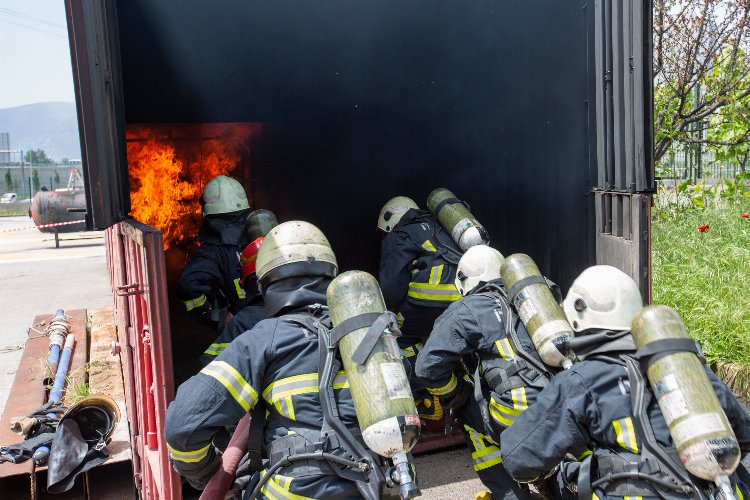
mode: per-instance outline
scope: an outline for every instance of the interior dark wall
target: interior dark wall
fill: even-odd
[[[453,0],[317,0],[225,0],[208,2],[196,0],[121,0],[118,7],[127,122],[132,123],[263,121],[262,160],[253,165],[251,196],[286,220],[296,218],[316,223],[330,239],[342,269],[378,270],[379,238],[374,228],[380,207],[390,196],[408,195],[424,207],[427,194],[435,187],[448,187],[467,202],[490,233],[493,245],[504,253],[529,252],[545,273],[566,287],[583,268],[594,263],[591,187],[596,172],[591,152],[595,140],[588,103],[593,97],[590,36],[593,30],[592,2],[508,0],[460,2]]]

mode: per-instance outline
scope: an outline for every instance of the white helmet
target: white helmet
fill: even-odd
[[[265,289],[269,284],[282,279],[295,276],[324,276],[335,277],[338,270],[336,258],[326,237],[318,228],[308,222],[300,221],[290,221],[281,224],[272,229],[264,239],[258,251],[256,262],[257,276],[261,286]]]
[[[238,181],[229,177],[223,175],[219,175],[210,180],[205,187],[202,196],[203,209],[204,215],[212,215],[236,212],[250,208],[245,190]]]
[[[598,265],[587,268],[576,278],[563,302],[563,309],[570,324],[575,332],[579,332],[593,328],[616,330],[629,330],[633,320],[643,306],[641,294],[635,282],[626,274],[617,268],[606,265]]]
[[[377,227],[385,232],[390,232],[398,223],[406,212],[411,209],[419,209],[418,205],[410,198],[402,196],[398,196],[388,200],[381,210],[379,215]]]
[[[488,282],[500,278],[500,269],[505,259],[501,253],[495,249],[485,245],[480,244],[472,247],[467,250],[460,259],[458,264],[455,285],[461,295],[465,295],[472,291],[481,282]]]

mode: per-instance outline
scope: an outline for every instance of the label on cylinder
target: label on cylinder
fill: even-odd
[[[688,414],[689,412],[682,390],[677,389],[668,393],[664,394],[659,398],[658,403],[665,420],[668,426],[674,421]]]
[[[725,428],[724,424],[720,416],[714,413],[705,413],[692,416],[687,418],[670,428],[670,432],[677,444],[683,443],[691,439],[710,434],[724,432]]]
[[[451,234],[453,240],[457,242],[460,238],[464,231],[476,225],[468,218],[464,218],[459,221],[454,227]]]
[[[679,389],[675,375],[670,373],[658,381],[654,386],[654,392],[658,400],[664,395],[668,393]]]
[[[386,332],[381,337],[382,342],[385,354],[389,357],[394,360],[401,360],[401,352],[396,339],[393,335]]]
[[[407,377],[406,377],[404,368],[401,363],[382,363],[380,367],[387,390],[389,400],[390,399],[410,399],[412,396]]]
[[[520,291],[515,298],[514,303],[519,316],[524,324],[527,325],[528,323],[538,312],[533,302],[525,291]]]

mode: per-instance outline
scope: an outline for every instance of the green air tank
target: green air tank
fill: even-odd
[[[489,244],[489,235],[485,229],[471,213],[463,203],[450,191],[444,188],[437,188],[428,195],[427,202],[428,209],[436,216],[439,222],[450,234],[455,243],[464,251],[476,245],[483,244]],[[455,200],[444,203],[447,200]]]
[[[564,312],[557,302],[535,263],[528,255],[519,253],[508,256],[501,267],[501,278],[506,289],[510,292],[516,284],[522,280],[533,276],[541,279],[524,286],[512,297],[508,297],[527,330],[542,361],[549,366],[569,368],[576,357],[569,346],[575,335],[565,316]]]
[[[420,432],[420,422],[396,338],[388,331],[383,332],[367,360],[361,366],[352,360],[352,356],[368,330],[367,326],[344,336],[339,342],[339,348],[349,384],[356,413],[365,442],[369,448],[380,455],[388,458],[407,453],[415,444]],[[367,313],[382,313],[387,310],[377,281],[372,275],[361,271],[349,271],[338,276],[330,284],[327,290],[327,299],[334,327],[350,318]]]
[[[731,488],[727,491],[728,479],[740,462],[740,447],[703,366],[695,353],[687,351],[676,351],[656,359],[647,367],[646,374],[683,464],[690,473],[705,480],[713,481],[729,495],[733,495]],[[655,342],[670,339],[689,339],[688,331],[676,311],[664,305],[652,305],[642,309],[633,321],[631,331],[636,347],[640,349]]]
[[[249,237],[249,241],[253,241],[260,237],[265,237],[272,229],[278,225],[277,219],[274,213],[266,209],[258,209],[248,214],[245,224],[246,228],[246,232]]]

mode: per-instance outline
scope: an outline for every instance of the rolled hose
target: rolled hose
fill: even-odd
[[[222,456],[221,465],[212,477],[201,495],[199,500],[222,500],[231,487],[234,481],[236,472],[242,458],[247,453],[250,415],[248,412],[239,422],[225,451]]]

